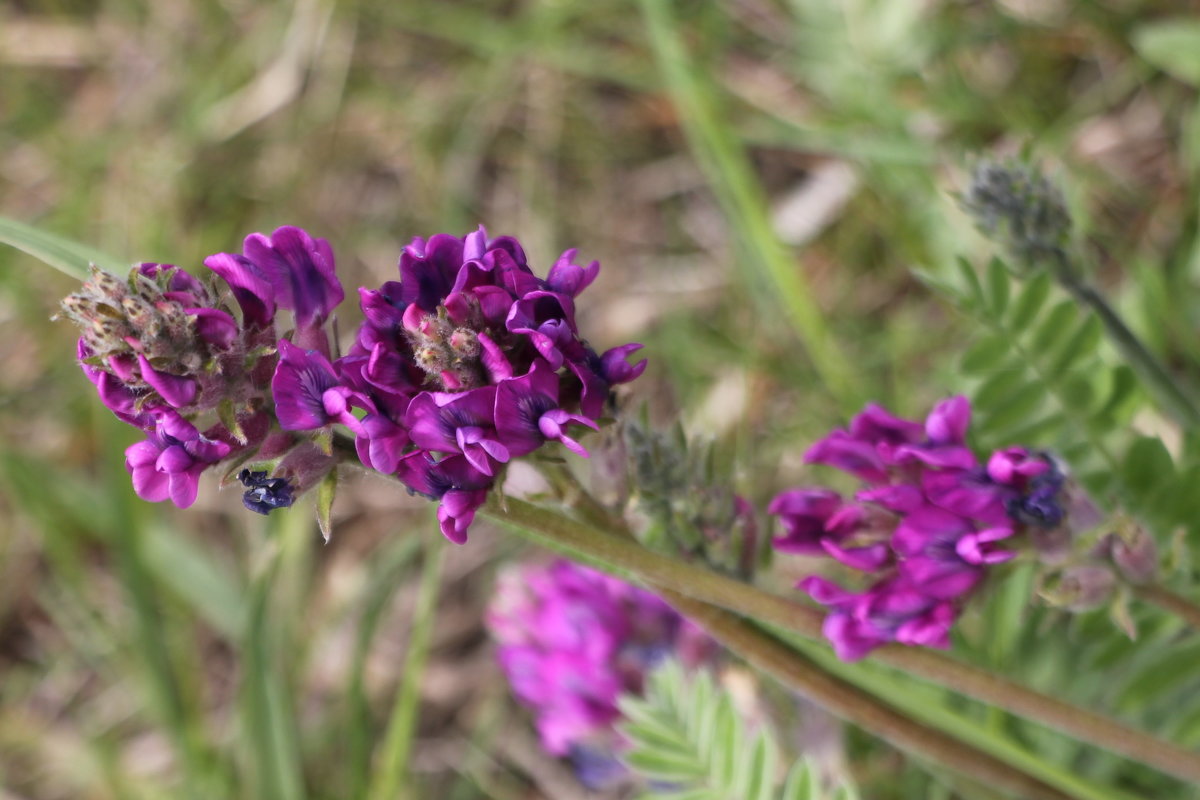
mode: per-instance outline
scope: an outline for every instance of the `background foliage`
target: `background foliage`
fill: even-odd
[[[0,213],[87,243],[126,261],[157,260],[194,268],[205,254],[236,248],[246,233],[292,222],[332,240],[348,287],[391,278],[398,248],[412,236],[475,227],[519,234],[540,265],[571,245],[605,266],[582,311],[598,342],[644,340],[654,360],[635,392],[663,423],[678,415],[737,455],[736,489],[760,506],[778,489],[808,481],[802,448],[870,397],[913,417],[946,393],[969,388],[980,406],[978,445],[1020,440],[1062,448],[1092,489],[1132,499],[1166,550],[1180,529],[1175,586],[1191,583],[1200,442],[1174,437],[1119,366],[1091,320],[1043,281],[1014,281],[953,205],[972,152],[1035,149],[1063,176],[1095,284],[1101,285],[1170,368],[1196,375],[1200,201],[1195,24],[1176,24],[1171,0],[971,3],[915,0],[493,1],[16,0],[0,8]],[[132,435],[98,406],[73,362],[72,331],[47,319],[73,282],[6,248],[0,251],[0,672],[0,787],[18,798],[386,797],[398,783],[416,797],[582,797],[582,791],[519,724],[478,624],[496,560],[512,557],[519,544],[480,525],[468,547],[444,550],[425,506],[379,481],[361,481],[339,499],[335,540],[322,549],[303,510],[264,521],[242,511],[237,495],[204,483],[200,504],[186,512],[136,502],[120,462]],[[1132,644],[1104,617],[1026,608],[1029,580],[1005,579],[963,631],[958,653],[1193,745],[1200,743],[1195,636],[1174,620],[1131,601],[1140,639]],[[935,693],[930,700],[1024,742],[1068,768],[1146,796],[1184,796],[1178,785],[1000,713]],[[865,797],[989,797],[987,790],[910,763],[858,730],[826,762],[848,765]],[[795,727],[777,734],[788,751],[822,752],[839,734]],[[911,275],[914,267],[966,311],[961,316]],[[797,563],[777,563],[776,586],[785,592]],[[1023,351],[996,346],[997,337],[1017,337]]]

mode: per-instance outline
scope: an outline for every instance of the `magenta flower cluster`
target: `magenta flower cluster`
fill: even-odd
[[[965,397],[955,396],[936,405],[923,424],[894,416],[872,404],[852,420],[848,430],[837,429],[806,452],[806,462],[832,466],[856,476],[866,484],[850,500],[827,488],[796,488],[777,495],[767,511],[779,517],[785,534],[772,542],[780,552],[829,557],[872,578],[868,589],[856,593],[818,575],[805,578],[798,586],[829,610],[822,631],[843,660],[857,660],[886,642],[948,648],[949,632],[967,595],[982,581],[989,567],[1015,557],[1003,544],[1026,525],[1054,528],[1064,519],[1060,493],[1065,479],[1048,457],[1017,447],[996,451],[982,465],[965,443],[971,410]]]
[[[584,268],[573,263],[574,250],[563,253],[544,279],[535,276],[518,241],[510,237],[489,238],[483,227],[463,238],[442,234],[415,240],[403,250],[399,263],[400,280],[359,291],[364,318],[350,352],[331,363],[322,347],[280,342],[280,362],[272,383],[279,423],[286,430],[306,431],[341,423],[354,433],[358,456],[365,466],[396,477],[412,491],[440,502],[438,516],[443,534],[454,542],[464,542],[471,522],[504,465],[554,440],[585,458],[588,452],[575,440],[572,428],[596,428],[612,386],[638,377],[647,362],[629,365],[624,358],[642,346],[630,343],[598,355],[579,334],[573,299],[597,277],[597,261]]]
[[[613,726],[620,717],[617,701],[621,693],[642,693],[647,673],[665,657],[674,656],[692,668],[715,659],[716,644],[697,626],[681,616],[657,596],[586,567],[560,559],[547,564],[516,566],[500,574],[486,622],[498,646],[498,660],[517,698],[533,711],[543,748],[554,755],[571,757],[577,766],[594,772],[603,760],[621,749]]]
[[[598,276],[599,263],[579,267],[568,250],[542,279],[534,274],[518,241],[510,237],[489,238],[483,228],[462,238],[444,234],[412,241],[400,254],[399,279],[358,293],[365,318],[347,355],[336,358],[326,324],[344,297],[330,244],[292,226],[249,236],[240,254],[218,253],[203,262],[218,279],[205,282],[171,265],[143,264],[125,281],[97,270],[81,292],[64,299],[64,312],[82,328],[78,358],[106,405],[122,419],[146,431],[148,439],[127,450],[127,465],[139,496],[149,500],[171,499],[182,508],[195,501],[200,473],[220,461],[240,470],[247,508],[263,513],[287,505],[337,467],[331,444],[336,425],[349,430],[363,465],[397,478],[412,491],[439,501],[440,528],[448,538],[463,543],[475,513],[506,463],[554,440],[584,457],[577,430],[597,427],[612,387],[640,376],[646,365],[625,360],[642,345],[631,343],[599,354],[579,335],[573,300]],[[293,330],[277,330],[277,310],[292,311]]]

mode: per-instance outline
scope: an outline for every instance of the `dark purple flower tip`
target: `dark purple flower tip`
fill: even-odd
[[[451,291],[463,262],[463,240],[448,234],[436,234],[428,240],[416,239],[402,252],[399,264],[401,279],[401,302],[404,307],[414,303],[427,312],[433,312],[442,301]]]
[[[1052,471],[1052,465],[1041,456],[1032,454],[1026,449],[1021,447],[1011,447],[992,453],[987,464],[987,473],[989,478],[996,483],[1008,486],[1023,486],[1029,479]]]
[[[182,408],[188,406],[196,399],[198,388],[196,381],[191,378],[173,375],[155,369],[144,355],[139,354],[138,361],[142,379],[149,385],[171,406],[175,408]]]
[[[522,298],[535,291],[542,289],[544,283],[533,274],[525,261],[523,252],[515,240],[510,240],[515,246],[515,251],[502,248],[490,250],[481,261],[491,272],[493,285],[505,291],[513,298]]]
[[[513,303],[505,323],[509,332],[527,335],[543,357],[556,369],[562,365],[565,351],[574,339],[576,331],[573,302],[570,297],[557,293],[539,290],[529,292]]]
[[[212,347],[219,350],[228,350],[237,339],[239,328],[234,318],[227,313],[218,309],[202,307],[185,308],[186,313],[194,317],[196,333],[200,338]]]
[[[476,510],[486,502],[487,489],[468,491],[452,490],[444,493],[437,513],[440,530],[445,537],[456,544],[463,544],[467,541],[469,528],[474,519]]]
[[[130,446],[126,451],[126,468],[130,472],[135,492],[143,499],[153,502],[169,499],[180,508],[187,508],[195,502],[200,474],[210,465],[224,458],[231,450],[227,443],[206,439],[196,428],[172,410],[164,409],[156,412],[156,429],[143,441]]]
[[[358,435],[362,433],[361,423],[350,411],[351,401],[356,399],[355,393],[341,384],[328,360],[316,351],[302,349],[282,339],[279,343],[279,360],[272,382],[272,392],[280,425],[285,430],[313,430],[337,422],[344,424]],[[359,400],[358,405],[367,405]]]
[[[575,297],[590,285],[596,278],[600,270],[600,265],[598,261],[592,261],[587,268],[580,267],[572,262],[578,250],[573,248],[564,252],[550,269],[546,281],[547,287],[552,291]]]
[[[302,229],[290,226],[276,228],[269,238],[262,234],[252,234],[246,238],[243,248],[244,256],[273,288],[275,300],[280,307],[293,310],[298,328],[320,325],[344,298],[344,291],[336,275],[334,253],[325,239],[315,239]]]
[[[223,279],[229,286],[242,312],[244,322],[247,327],[258,330],[267,329],[273,322],[275,310],[275,289],[254,263],[239,254],[220,253],[205,258],[204,264]]]
[[[915,444],[921,440],[924,430],[922,424],[894,416],[877,404],[871,403],[866,406],[863,411],[853,418],[850,425],[850,436],[857,440],[870,443],[905,444]]]
[[[626,359],[629,355],[642,349],[643,345],[639,343],[631,343],[610,349],[600,356],[601,370],[601,378],[611,385],[625,383],[635,380],[644,372],[648,363],[648,359],[643,359],[632,365],[628,364]]]
[[[835,430],[828,436],[818,441],[805,453],[804,460],[808,463],[822,464],[831,466],[857,476],[872,484],[888,483],[888,472],[875,444],[854,438],[844,430]]]
[[[970,403],[965,396],[957,395],[941,401],[934,407],[925,422],[925,432],[931,442],[938,445],[963,445],[971,417]]]
[[[394,281],[387,281],[377,290],[359,287],[360,306],[367,323],[382,331],[392,331],[400,327],[406,307],[401,300],[402,292],[401,283]]]

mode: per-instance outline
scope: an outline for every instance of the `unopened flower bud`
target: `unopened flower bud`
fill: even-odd
[[[1040,595],[1048,604],[1075,613],[1090,611],[1102,606],[1108,599],[1116,584],[1116,577],[1111,570],[1106,567],[1095,565],[1078,565],[1065,570],[1060,574],[1056,587],[1043,589]]]
[[[982,232],[1005,247],[1020,265],[1031,267],[1060,251],[1067,241],[1072,223],[1062,192],[1033,165],[1015,162],[1003,163],[984,160],[974,169],[968,189],[960,202]]]
[[[1112,560],[1124,578],[1133,583],[1143,583],[1154,579],[1158,569],[1158,550],[1155,540],[1139,525],[1131,525],[1128,529],[1116,534],[1111,534],[1110,553]]]
[[[463,359],[470,359],[478,356],[480,349],[478,338],[475,332],[467,328],[460,327],[453,330],[449,338],[449,347],[456,357]]]

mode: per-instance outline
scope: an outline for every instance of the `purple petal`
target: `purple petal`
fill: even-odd
[[[971,414],[970,404],[965,396],[957,395],[942,401],[936,405],[927,418],[925,424],[925,433],[934,444],[962,445],[965,441],[966,432],[970,422]]]
[[[284,226],[275,230],[270,237],[255,233],[245,239],[243,253],[273,288],[277,305],[294,311],[298,327],[308,327],[320,324],[344,298],[344,292],[336,275],[334,255],[328,242],[323,239],[314,239],[304,230],[291,226]]]
[[[272,324],[275,308],[275,292],[271,284],[254,264],[243,256],[225,253],[221,253],[206,257],[204,264],[223,279],[230,287],[243,313],[243,318],[248,328],[263,329]]]
[[[239,328],[236,321],[227,313],[218,309],[198,307],[185,309],[186,313],[195,317],[196,332],[200,338],[215,348],[224,350],[229,349],[237,338]]]
[[[144,355],[139,354],[138,358],[142,379],[148,384],[170,405],[176,408],[182,408],[189,405],[195,400],[198,390],[197,382],[190,378],[168,374],[154,369]]]

